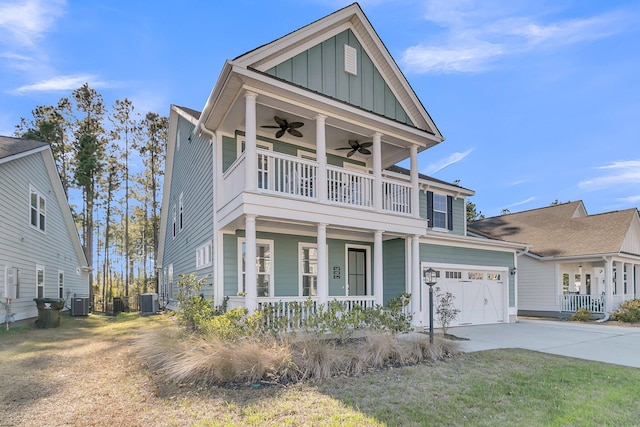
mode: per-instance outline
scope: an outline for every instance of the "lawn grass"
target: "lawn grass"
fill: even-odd
[[[545,426],[616,426],[639,425],[640,419],[640,369],[623,367],[522,350],[495,350],[467,354],[446,361],[371,372],[357,377],[335,378],[320,384],[302,383],[294,385],[226,388],[167,383],[147,370],[143,361],[135,355],[140,335],[147,330],[167,327],[171,321],[163,316],[120,315],[116,319],[97,316],[83,318],[63,317],[60,328],[37,330],[28,325],[0,332],[0,425],[41,425],[44,417],[53,425],[192,426],[255,425],[314,425],[345,426],[380,425]]]

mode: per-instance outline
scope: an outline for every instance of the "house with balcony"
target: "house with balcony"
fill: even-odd
[[[518,308],[521,315],[566,316],[580,308],[586,308],[595,313],[605,314],[617,309],[622,302],[640,297],[638,278],[640,262],[640,217],[636,208],[592,215],[588,214],[582,201],[576,201],[470,222],[469,229],[474,234],[492,239],[526,242],[530,249],[519,259],[517,272],[518,278]]]
[[[89,272],[90,272],[66,196],[55,163],[50,146],[44,142],[12,137],[0,136],[0,304],[0,322],[21,320],[36,317],[38,313],[34,298],[65,299],[65,309],[70,309],[73,296],[89,297]]]
[[[312,299],[315,305],[338,299],[351,307],[380,305],[406,291],[412,295],[410,308],[416,326],[428,325],[428,294],[422,272],[431,267],[439,271],[438,286],[453,292],[462,312],[456,322],[466,324],[507,322],[517,314],[515,268],[517,250],[524,245],[467,236],[466,200],[474,191],[419,174],[418,155],[444,140],[433,121],[358,5],[353,4],[226,63],[201,111],[175,105],[171,107],[159,245],[160,297],[170,307],[174,306],[180,274],[195,273],[206,280],[202,292],[219,304],[226,298],[230,307],[244,306],[250,311],[269,305],[285,308],[291,302]],[[408,169],[396,165],[407,160]]]

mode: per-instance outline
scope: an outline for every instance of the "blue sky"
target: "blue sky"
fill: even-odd
[[[553,201],[584,200],[589,214],[640,206],[640,25],[640,2],[628,0],[509,0],[365,0],[360,5],[447,140],[419,156],[420,171],[446,181],[460,180],[460,185],[477,191],[472,200],[486,216],[498,215],[505,208],[513,212],[549,205]],[[151,110],[167,115],[171,103],[201,110],[226,59],[230,59],[277,38],[351,3],[337,0],[200,2],[196,1],[0,0],[0,134],[10,135],[21,117],[28,117],[35,105],[53,104],[86,81],[104,95],[107,104],[128,96],[141,113]]]

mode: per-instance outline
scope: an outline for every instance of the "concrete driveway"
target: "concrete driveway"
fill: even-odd
[[[520,348],[583,359],[640,368],[640,327],[610,325],[606,323],[600,324],[587,324],[576,322],[521,319],[518,323],[452,327],[448,329],[448,333],[468,340],[459,342],[463,351],[469,352],[501,348]]]

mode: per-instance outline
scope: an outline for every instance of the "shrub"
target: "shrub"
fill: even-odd
[[[583,307],[579,307],[573,314],[569,316],[569,320],[572,321],[578,321],[582,322],[589,321],[592,314],[591,310],[588,309]]]
[[[633,299],[635,300],[626,301],[620,305],[620,307],[611,314],[619,321],[629,323],[636,323],[640,322],[640,299]]]
[[[179,306],[178,312],[180,317],[188,327],[195,331],[201,330],[204,324],[213,318],[215,314],[215,310],[213,307],[213,300],[205,298],[200,292],[205,280],[203,279],[198,280],[195,272],[187,275],[181,274],[178,283],[177,281],[178,291],[177,299]]]

